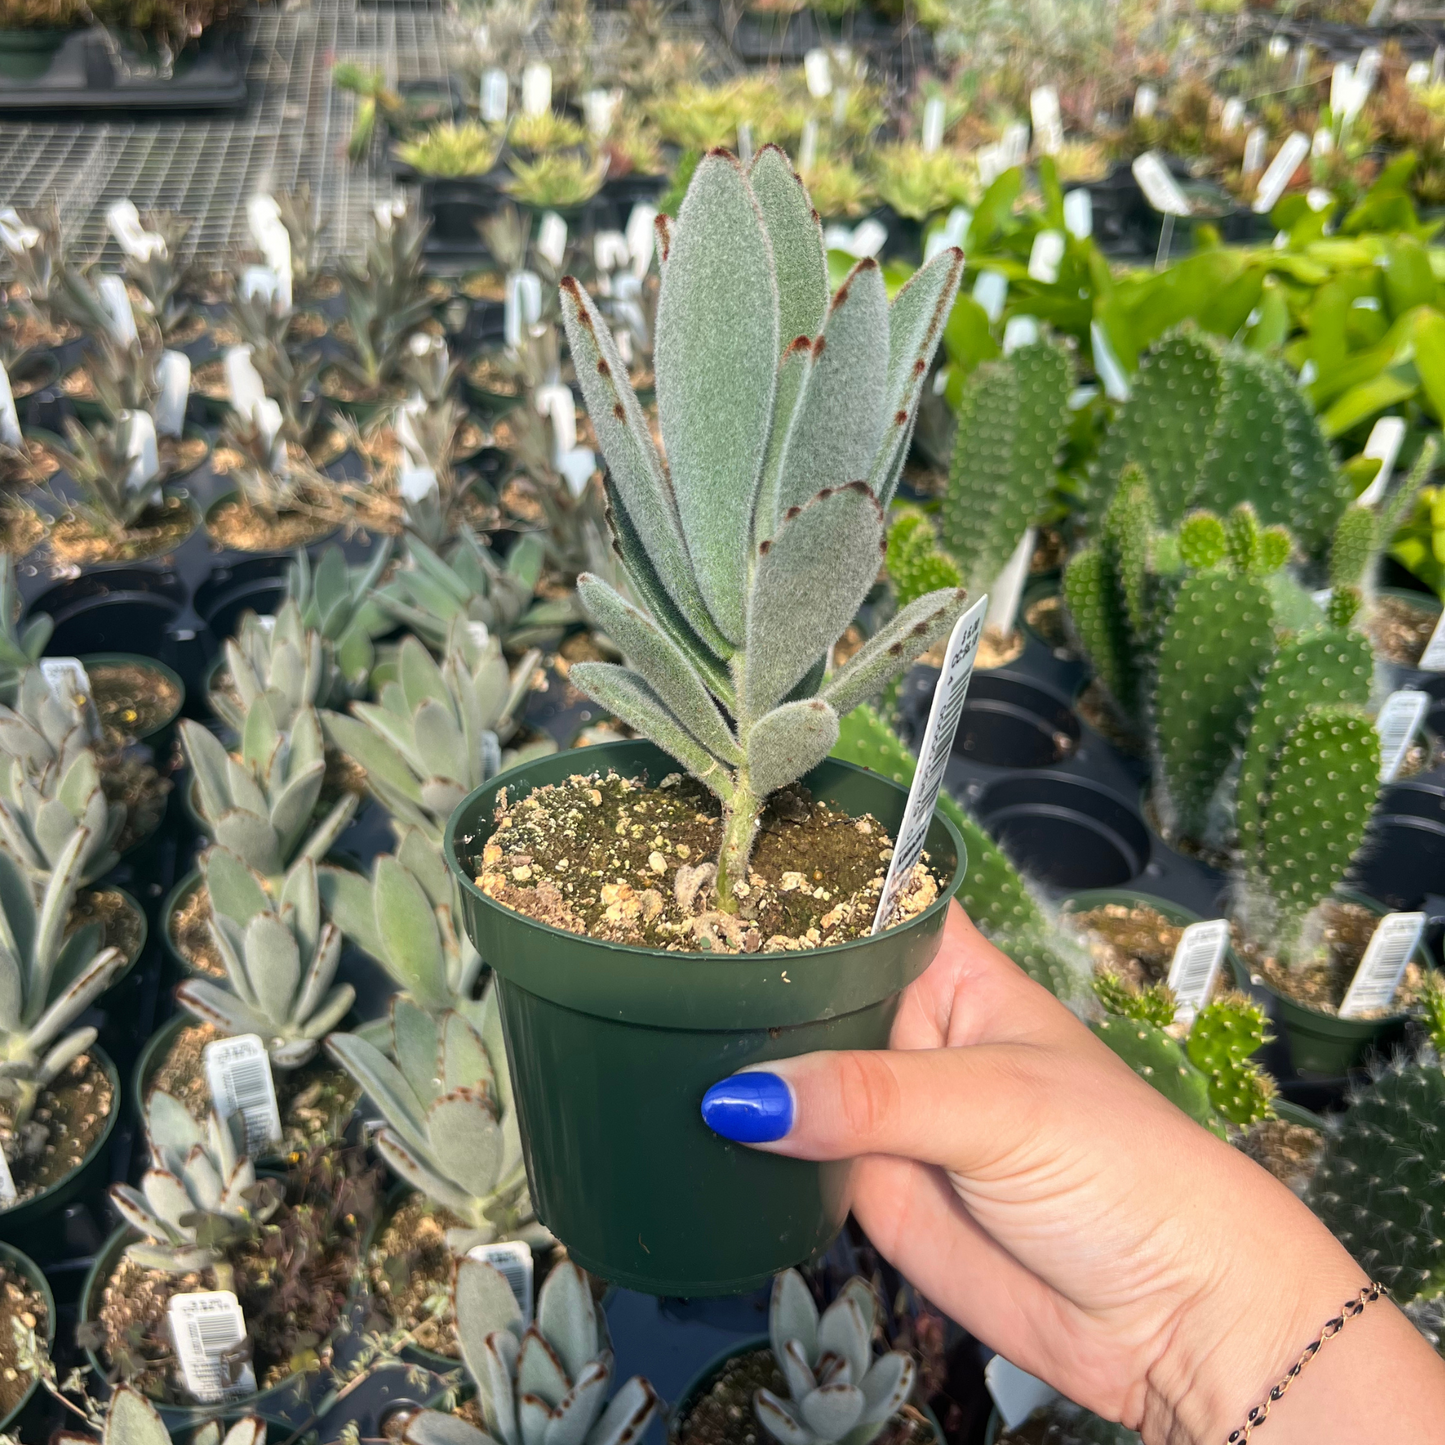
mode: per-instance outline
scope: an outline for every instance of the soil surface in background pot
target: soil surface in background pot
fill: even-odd
[[[46,520],[34,509],[22,504],[0,505],[0,551],[19,557],[33,550],[46,535]]]
[[[975,666],[981,670],[993,669],[1005,666],[1022,655],[1026,644],[1022,629],[1017,627],[1005,636],[996,630],[985,627],[981,635]],[[941,665],[944,653],[938,650],[938,662],[932,665]]]
[[[300,1069],[272,1069],[286,1152],[338,1139],[362,1094],[348,1073],[332,1063],[322,1051]],[[197,1022],[181,1029],[145,1084],[146,1092],[159,1088],[180,1100],[198,1122],[204,1122],[212,1106],[202,1055],[204,1048],[220,1036],[212,1024]]]
[[[1075,710],[1082,719],[1119,751],[1130,757],[1139,758],[1145,755],[1144,742],[1117,715],[1101,682],[1095,677],[1081,691],[1075,703]]]
[[[708,907],[709,867],[716,858],[722,832],[717,801],[701,784],[677,772],[655,787],[610,772],[606,777],[575,775],[565,783],[536,789],[513,804],[500,793],[496,812],[497,830],[485,844],[475,882],[488,897],[553,927],[610,941],[668,949],[743,952],[808,949],[869,934],[892,852],[892,840],[876,819],[852,817],[811,796],[798,783],[772,796],[765,808],[747,882],[738,884],[739,911],[733,916]],[[938,881],[921,862],[900,897],[899,922],[926,909],[938,897]]]
[[[360,1243],[376,1205],[376,1170],[365,1168],[359,1152],[316,1149],[289,1167],[284,1182],[286,1201],[256,1235],[227,1249],[236,1293],[245,1316],[258,1389],[278,1385],[297,1370],[314,1370],[331,1356],[328,1338],[341,1318],[359,1259]],[[184,1405],[193,1403],[180,1378],[166,1313],[173,1295],[218,1288],[213,1270],[175,1275],[140,1265],[123,1256],[92,1298],[97,1317],[81,1327],[77,1338],[95,1349],[119,1376],[152,1399]]]
[[[80,1055],[47,1087],[40,1091],[31,1119],[17,1129],[13,1126],[8,1103],[0,1104],[0,1146],[9,1165],[18,1198],[8,1207],[12,1208],[60,1182],[83,1162],[88,1152],[105,1129],[115,1101],[109,1076],[96,1058],[88,1053]]]
[[[147,507],[134,524],[122,530],[100,529],[87,517],[77,512],[62,516],[55,522],[49,537],[49,548],[56,562],[81,565],[135,561],[167,553],[179,546],[195,530],[196,520],[193,510],[178,497],[165,497],[160,504]]]
[[[1295,966],[1287,965],[1244,936],[1237,924],[1232,925],[1235,949],[1251,972],[1261,975],[1277,992],[1296,1002],[1323,1013],[1337,1015],[1371,937],[1380,921],[1381,914],[1360,904],[1332,898],[1321,906],[1322,939],[1314,957]],[[1422,997],[1426,986],[1425,969],[1412,957],[1406,968],[1393,1003],[1385,1008],[1366,1011],[1355,1017],[1363,1019],[1388,1017],[1405,1012]]]
[[[118,749],[163,725],[179,708],[181,697],[177,684],[164,674],[139,662],[105,662],[86,667],[93,697],[103,730],[104,744],[107,748]]]
[[[1066,916],[1070,926],[1082,934],[1096,973],[1111,972],[1136,993],[1166,980],[1183,928],[1153,908],[1140,903],[1129,905],[1111,903]],[[1228,989],[1223,968],[1215,980],[1214,995]]]
[[[125,752],[110,756],[102,762],[100,779],[103,792],[110,803],[123,803],[128,813],[115,845],[118,852],[123,853],[150,835],[161,821],[172,784],[148,763]]]
[[[1319,1130],[1278,1118],[1264,1120],[1252,1126],[1242,1140],[1242,1151],[1297,1194],[1302,1195],[1313,1177],[1323,1151],[1324,1137]]]
[[[789,1398],[786,1382],[769,1349],[763,1348],[730,1358],[704,1394],[694,1401],[687,1414],[677,1422],[671,1436],[672,1445],[774,1445],[773,1437],[757,1422],[753,1407],[755,1390],[765,1387],[784,1400]],[[873,1445],[930,1445],[934,1438],[932,1426],[922,1414],[906,1405],[901,1412],[884,1426]]]
[[[1439,619],[1439,613],[1414,604],[1404,598],[1381,594],[1375,600],[1365,627],[1378,653],[1390,662],[1407,667],[1416,667]]]
[[[226,979],[226,969],[209,930],[210,908],[208,890],[203,879],[198,879],[195,887],[182,895],[166,923],[172,945],[195,971],[211,978]]]
[[[65,938],[69,937],[80,928],[91,923],[99,923],[101,930],[100,948],[113,947],[119,948],[128,961],[135,958],[143,937],[145,921],[123,893],[115,889],[81,889],[67,919]]]
[[[475,357],[465,368],[466,379],[480,390],[490,395],[512,398],[520,395],[522,383],[516,372],[508,369],[495,358],[485,353]]]
[[[1065,654],[1071,657],[1075,656],[1073,645],[1066,626],[1063,599],[1059,594],[1051,594],[1040,598],[1029,604],[1024,612],[1025,621],[1056,655]]]
[[[43,1296],[25,1276],[11,1264],[0,1262],[0,1416],[9,1414],[20,1403],[35,1377],[20,1367],[14,1329],[15,1321],[34,1332],[38,1350],[44,1352],[47,1327],[47,1309]]]
[[[335,528],[342,518],[331,510],[310,510],[282,511],[270,517],[243,500],[231,500],[219,504],[208,514],[207,529],[211,537],[224,547],[250,552],[286,551],[316,540]]]

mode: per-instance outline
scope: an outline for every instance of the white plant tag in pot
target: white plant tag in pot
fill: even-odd
[[[175,1349],[187,1390],[202,1402],[217,1402],[256,1391],[254,1369],[248,1360],[234,1378],[227,1356],[247,1338],[245,1318],[233,1291],[206,1291],[173,1295],[169,1303],[168,1316]]]
[[[0,362],[0,444],[13,449],[19,449],[23,444],[23,438],[20,427],[17,410],[9,377],[4,365]]]
[[[871,932],[883,932],[902,890],[922,852],[965,701],[989,601],[986,594],[961,616],[951,633],[935,692],[917,766]]]
[[[1002,351],[1005,356],[1010,356],[1021,347],[1033,344],[1039,340],[1040,333],[1038,323],[1035,317],[1021,314],[1010,317],[1006,323],[1002,340]]]
[[[818,46],[806,52],[803,59],[805,79],[810,95],[816,99],[823,99],[830,95],[833,87],[830,62],[826,51]]]
[[[568,235],[567,224],[560,214],[549,210],[541,217],[536,245],[539,254],[556,269],[561,269],[566,254]]]
[[[214,1108],[223,1120],[239,1112],[244,1125],[246,1154],[254,1159],[282,1141],[283,1135],[269,1058],[259,1035],[247,1034],[214,1040],[203,1048],[203,1062]]]
[[[1374,425],[1362,453],[1364,457],[1380,461],[1380,467],[1366,488],[1356,500],[1358,505],[1373,506],[1383,498],[1392,474],[1406,431],[1406,419],[1396,416],[1382,416]]]
[[[1133,108],[1133,114],[1136,119],[1149,119],[1156,113],[1158,102],[1158,92],[1151,84],[1140,84],[1135,93]]]
[[[490,1265],[501,1275],[511,1290],[522,1316],[522,1326],[524,1330],[532,1323],[534,1312],[534,1263],[530,1247],[521,1241],[508,1241],[473,1246],[468,1252],[468,1257]]]
[[[819,131],[818,122],[814,117],[805,122],[802,132],[798,156],[798,170],[805,174],[813,170],[816,163],[817,147]]]
[[[1258,174],[1264,167],[1268,138],[1266,130],[1261,126],[1256,126],[1247,134],[1242,163],[1242,175],[1247,176]]]
[[[110,317],[110,329],[117,342],[124,348],[138,341],[138,334],[132,306],[123,278],[115,274],[108,273],[100,276],[96,283],[96,289]]]
[[[165,350],[156,366],[156,378],[160,391],[154,413],[157,432],[163,436],[179,438],[183,431],[191,378],[191,363],[189,357],[179,351]]]
[[[1063,208],[1065,228],[1075,239],[1088,239],[1092,233],[1092,195],[1087,189],[1079,188],[1066,193],[1063,198]]]
[[[1311,140],[1301,132],[1296,131],[1285,140],[1261,178],[1252,208],[1256,214],[1267,214],[1278,202],[1294,173],[1310,153]]]
[[[1226,101],[1221,113],[1220,126],[1222,133],[1226,135],[1231,135],[1238,131],[1242,125],[1245,117],[1245,108],[1243,100],[1238,97],[1231,97]]]
[[[1001,317],[1006,301],[1009,283],[1006,274],[989,268],[978,273],[971,297],[984,311],[990,323],[996,323]]]
[[[1132,172],[1150,206],[1161,214],[1185,217],[1192,213],[1189,202],[1172,174],[1157,153],[1148,151],[1135,158],[1131,167]]]
[[[90,681],[83,665],[77,657],[49,657],[40,659],[39,666],[51,694],[56,700],[79,716],[90,741],[97,742],[101,739],[102,731]]]
[[[1036,1411],[1060,1399],[1059,1393],[1043,1381],[1031,1375],[1002,1356],[995,1354],[988,1362],[984,1372],[985,1383],[999,1415],[1008,1429],[1012,1430],[1023,1424]]]
[[[1426,916],[1423,912],[1389,913],[1382,917],[1370,940],[1347,993],[1339,1009],[1339,1018],[1353,1018],[1374,1010],[1387,1009],[1392,1005],[1410,957],[1417,946],[1425,926]]]
[[[523,114],[531,116],[543,114],[551,107],[553,77],[551,67],[543,61],[526,66],[523,72],[521,92]]]
[[[941,147],[945,125],[946,115],[945,103],[942,97],[934,96],[926,102],[922,121],[921,146],[925,155],[937,152]]]
[[[1037,233],[1032,244],[1028,266],[1028,274],[1031,279],[1050,285],[1057,281],[1060,266],[1066,247],[1066,237],[1060,230],[1048,229]]]
[[[1390,694],[1381,707],[1376,719],[1376,728],[1380,741],[1381,755],[1380,782],[1391,782],[1396,778],[1407,757],[1415,736],[1424,721],[1431,702],[1430,694],[1416,690],[1400,690]]]
[[[8,1161],[0,1150],[0,1205],[10,1206],[18,1200],[18,1193],[15,1186]]]
[[[990,589],[991,600],[985,620],[985,628],[994,635],[1006,637],[1012,634],[1037,537],[1037,527],[1029,526],[1023,533],[1009,558],[995,579]],[[1011,319],[1010,325],[1016,320],[1034,320],[1020,317]],[[1033,340],[1037,340],[1037,324],[1035,323]]]
[[[1166,981],[1177,999],[1176,1017],[1190,1024],[1209,999],[1229,941],[1230,931],[1228,920],[1217,919],[1192,923],[1184,929],[1176,946]]]
[[[494,66],[483,71],[481,78],[479,101],[481,119],[488,124],[497,125],[506,122],[509,102],[509,82],[505,71]]]
[[[1445,671],[1445,610],[1441,615],[1421,656],[1419,665],[1422,670],[1431,671]]]
[[[1031,91],[1030,108],[1036,149],[1040,154],[1055,155],[1061,149],[1063,142],[1063,128],[1057,91],[1053,86],[1040,86]]]

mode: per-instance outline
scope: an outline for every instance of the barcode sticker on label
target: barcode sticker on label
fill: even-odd
[[[3,1151],[0,1151],[0,1205],[8,1206],[14,1203],[18,1197],[8,1161],[5,1157]]]
[[[1381,707],[1376,719],[1376,729],[1379,737],[1381,753],[1380,782],[1390,782],[1396,778],[1405,761],[1415,737],[1427,714],[1431,700],[1430,695],[1418,690],[1401,690],[1391,693]]]
[[[1383,498],[1391,477],[1406,431],[1406,419],[1396,416],[1380,417],[1372,429],[1362,454],[1365,458],[1379,460],[1380,466],[1375,476],[1357,499],[1357,505],[1373,506]]]
[[[203,1048],[203,1061],[214,1107],[223,1120],[239,1112],[244,1123],[246,1152],[252,1159],[267,1151],[267,1146],[279,1143],[283,1136],[269,1058],[259,1035],[249,1034],[215,1040]]]
[[[1389,1008],[1393,1002],[1408,961],[1418,944],[1426,922],[1426,914],[1422,912],[1388,913],[1382,918],[1370,940],[1339,1012],[1341,1018],[1358,1017],[1367,1012]]]
[[[228,1358],[246,1338],[245,1319],[235,1294],[227,1290],[172,1295],[169,1305],[169,1321],[176,1352],[188,1391],[201,1401],[214,1402],[256,1391],[254,1371],[248,1360],[237,1368]]]
[[[1177,1000],[1176,1016],[1189,1024],[1208,1001],[1221,965],[1230,934],[1228,920],[1216,919],[1190,924],[1183,930],[1173,955],[1167,981]]]
[[[40,659],[40,668],[51,693],[62,705],[74,709],[79,716],[91,741],[98,741],[101,736],[101,726],[93,698],[90,681],[83,665],[75,657],[52,657]]]
[[[1151,207],[1162,214],[1184,217],[1192,214],[1189,202],[1165,164],[1155,152],[1149,151],[1135,158],[1131,168],[1134,176]]]
[[[921,855],[961,715],[989,603],[986,593],[958,620],[950,637],[930,712],[917,768],[871,932],[880,933],[890,918],[900,892]]]
[[[1445,610],[1441,615],[1421,656],[1419,665],[1422,670],[1435,671],[1445,671]]]
[[[524,1329],[532,1323],[534,1304],[534,1264],[530,1247],[519,1241],[512,1241],[473,1246],[467,1257],[489,1264],[499,1272],[510,1288],[521,1312]]]

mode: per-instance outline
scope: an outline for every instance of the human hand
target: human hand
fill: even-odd
[[[1188,1119],[1125,1065],[1058,1001],[985,940],[955,903],[938,957],[901,999],[888,1052],[818,1052],[733,1076],[709,1092],[703,1116],[716,1131],[772,1152],[816,1160],[856,1157],[852,1209],[871,1240],[926,1295],[981,1340],[1076,1402],[1168,1445],[1221,1443],[1367,1277],[1296,1196],[1248,1159]],[[1393,1315],[1408,1339],[1420,1340],[1386,1300],[1369,1310]],[[1360,1337],[1371,1331],[1362,1320],[1349,1328]],[[1287,1442],[1271,1417],[1276,1445]]]

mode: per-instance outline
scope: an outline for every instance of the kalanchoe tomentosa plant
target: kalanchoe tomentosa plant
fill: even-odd
[[[135,1389],[122,1385],[114,1388],[106,1413],[103,1432],[97,1445],[170,1445],[171,1437],[154,1404]],[[266,1425],[259,1417],[246,1416],[224,1431],[219,1421],[206,1421],[190,1439],[190,1445],[265,1445]],[[69,1442],[84,1442],[86,1437],[67,1432]]]
[[[331,696],[333,664],[319,631],[304,626],[296,601],[288,598],[276,613],[265,617],[247,611],[236,635],[225,642],[223,652],[229,688],[212,686],[207,696],[213,710],[238,734],[243,734],[250,709],[261,696],[268,697],[277,726],[288,731],[301,709]]]
[[[47,612],[39,611],[20,626],[21,600],[16,583],[14,557],[5,553],[0,559],[0,704],[14,708],[24,675],[36,666],[53,629],[53,620]]]
[[[640,1377],[629,1378],[609,1401],[614,1359],[604,1317],[595,1305],[586,1274],[570,1260],[554,1266],[539,1291],[534,1322],[526,1330],[510,1287],[490,1264],[470,1259],[458,1262],[454,1294],[458,1337],[463,1360],[476,1385],[485,1431],[452,1416],[428,1409],[411,1417],[404,1438],[410,1445],[620,1445],[640,1439],[659,1404],[651,1384]]]
[[[801,183],[780,150],[764,147],[748,172],[727,152],[712,152],[699,164],[675,225],[661,220],[662,275],[654,356],[665,469],[606,324],[578,281],[563,279],[562,309],[578,377],[608,465],[612,527],[639,609],[589,573],[578,581],[583,604],[631,664],[578,663],[570,676],[580,688],[673,755],[720,798],[725,826],[715,885],[718,908],[735,912],[765,798],[820,763],[837,738],[839,715],[875,694],[950,628],[963,606],[961,590],[936,591],[905,609],[843,667],[825,679],[830,652],[875,580],[883,551],[883,511],[892,499],[932,357],[962,272],[962,253],[946,250],[913,277],[889,306],[877,263],[861,261],[830,301],[820,227]]]
[[[768,1326],[772,1353],[788,1385],[788,1399],[782,1399],[766,1388],[755,1391],[754,1408],[758,1421],[780,1445],[869,1445],[907,1400],[913,1386],[915,1367],[912,1358],[899,1350],[874,1357],[871,1344],[877,1303],[872,1288],[860,1277],[851,1278],[822,1316],[799,1272],[790,1269],[774,1278]]]
[[[401,994],[392,999],[390,1057],[358,1034],[334,1033],[327,1040],[327,1050],[359,1083],[387,1121],[374,1139],[379,1153],[402,1178],[464,1222],[447,1232],[448,1245],[459,1256],[476,1245],[507,1238],[549,1244],[552,1238],[536,1219],[529,1194],[511,1082],[506,1066],[498,1005],[490,992],[482,1001],[480,1028],[452,1010],[435,1017]]]

